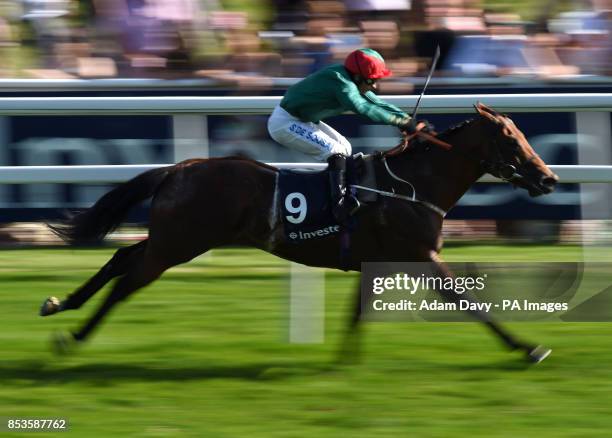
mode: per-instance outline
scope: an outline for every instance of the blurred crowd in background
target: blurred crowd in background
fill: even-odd
[[[340,61],[352,49],[367,46],[382,52],[398,78],[424,75],[436,46],[441,45],[442,55],[438,75],[457,77],[495,77],[511,75],[545,77],[584,75],[609,76],[612,72],[612,0],[573,1],[439,0],[347,0],[341,1],[244,0],[0,0],[0,53],[4,61],[0,67],[0,78],[209,78],[253,85],[275,78],[300,78],[329,63]]]

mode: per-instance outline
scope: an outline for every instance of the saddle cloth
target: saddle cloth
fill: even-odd
[[[329,178],[327,170],[314,172],[282,169],[279,175],[279,187],[280,199],[279,206],[286,238],[289,242],[299,243],[339,233],[341,227],[334,218],[331,211]]]
[[[294,243],[301,243],[315,239],[325,238],[341,232],[341,226],[334,218],[331,210],[330,187],[328,170],[318,171],[312,171],[281,169],[279,173],[279,200],[278,207],[283,226],[286,239]],[[347,164],[348,174],[347,178],[348,184],[363,183],[366,178],[361,176],[372,172],[357,172],[354,158],[350,158]],[[372,201],[371,193],[359,191],[358,198],[361,202]]]

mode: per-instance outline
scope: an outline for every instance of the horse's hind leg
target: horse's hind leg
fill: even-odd
[[[119,302],[125,299],[132,293],[156,280],[164,271],[177,263],[171,263],[155,257],[149,247],[134,261],[130,265],[128,272],[119,279],[96,312],[78,331],[72,333],[71,338],[59,337],[55,337],[55,347],[59,352],[63,352],[67,348],[67,343],[74,340],[79,341],[84,341],[97,326],[112,308]]]
[[[78,309],[98,291],[112,279],[126,273],[131,265],[141,256],[145,249],[147,244],[147,239],[134,245],[118,249],[110,260],[92,277],[78,289],[62,301],[55,297],[48,297],[41,307],[40,316],[48,316],[65,310]]]

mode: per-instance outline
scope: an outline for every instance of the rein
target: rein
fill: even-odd
[[[417,199],[415,187],[408,181],[400,177],[393,172],[389,166],[386,157],[390,157],[401,154],[408,148],[411,141],[417,137],[420,137],[446,150],[452,149],[452,145],[438,138],[431,134],[419,130],[405,137],[403,143],[392,150],[385,153],[381,154],[381,160],[383,163],[386,171],[391,178],[409,186],[412,192],[412,196],[403,195],[370,187],[352,184],[350,187],[355,189],[373,192],[383,196],[399,199],[420,204],[431,210],[443,218],[446,216],[447,212],[441,208],[427,201]]]
[[[393,149],[385,153],[384,156],[393,156],[398,155],[402,153],[410,146],[410,142],[417,137],[420,137],[427,141],[436,145],[447,151],[452,149],[454,147],[448,143],[429,133],[419,130],[409,135],[405,136],[402,143]]]
[[[446,142],[431,134],[419,130],[407,137],[407,144],[411,140],[416,137],[420,137],[440,147],[445,150],[451,150],[453,146]]]
[[[480,164],[485,173],[489,173],[503,181],[515,184],[525,179],[523,173],[519,171],[526,165],[535,159],[539,155],[533,154],[518,166],[513,165],[506,162],[496,139],[493,139],[493,148],[498,157],[498,161],[481,160]],[[395,150],[389,152],[388,156],[392,156],[400,154],[408,148],[411,141],[417,137],[421,137],[429,142],[438,146],[447,151],[453,148],[451,144],[446,142],[431,134],[419,130],[405,138],[403,144]],[[474,158],[458,150],[458,152],[462,155],[471,160]]]
[[[381,159],[388,174],[394,179],[410,186],[412,192],[412,196],[403,195],[392,192],[381,190],[375,188],[352,184],[350,187],[355,189],[373,192],[382,196],[394,198],[420,204],[428,208],[439,215],[443,218],[446,216],[447,212],[441,208],[427,201],[416,198],[416,190],[410,182],[396,175],[390,168],[385,156],[383,155]]]
[[[395,156],[401,154],[409,148],[411,142],[418,137],[447,151],[453,149],[453,145],[429,133],[419,130],[406,136],[401,144],[386,153],[381,154],[381,160],[383,163],[386,171],[391,178],[409,186],[413,195],[408,196],[364,186],[356,185],[351,185],[352,188],[373,192],[383,196],[400,199],[411,202],[418,203],[428,208],[444,218],[448,212],[429,202],[417,198],[416,190],[412,183],[403,179],[394,173],[390,168],[386,158]],[[536,158],[538,154],[533,154],[518,166],[506,162],[499,145],[495,133],[492,146],[497,156],[497,161],[482,159],[479,163],[483,171],[511,184],[515,184],[525,179],[522,171],[524,166]],[[471,161],[475,161],[475,157],[470,156],[462,151],[456,151]]]

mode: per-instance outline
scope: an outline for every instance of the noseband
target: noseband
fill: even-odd
[[[536,154],[531,155],[528,159],[521,163],[518,167],[513,164],[508,163],[504,158],[501,150],[496,139],[493,142],[493,147],[497,155],[496,160],[481,160],[481,166],[484,171],[506,182],[516,184],[524,180],[525,178],[524,174],[525,166],[536,158]]]

